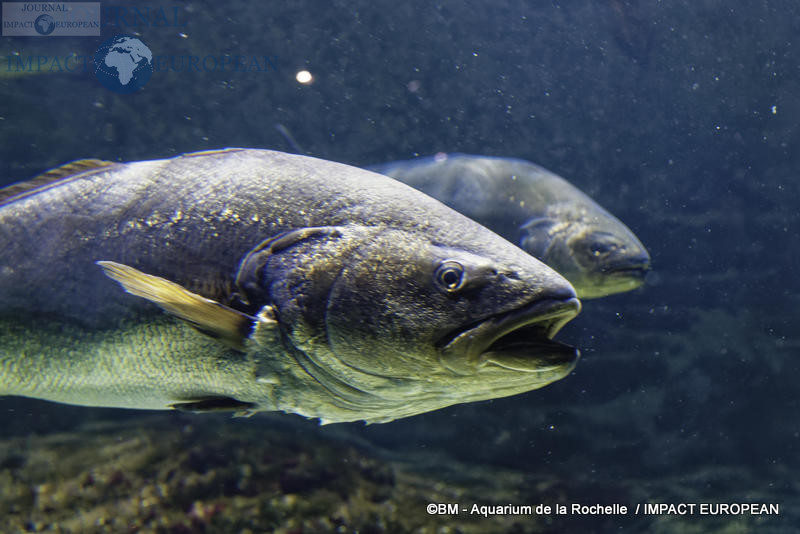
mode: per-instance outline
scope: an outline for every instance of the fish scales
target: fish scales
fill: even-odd
[[[17,185],[0,207],[0,393],[92,406],[203,411],[230,410],[244,415],[264,410],[282,410],[332,422],[358,420],[382,422],[458,403],[509,395],[541,387],[568,374],[577,361],[577,351],[551,339],[581,309],[573,288],[560,275],[487,229],[414,189],[382,176],[334,162],[264,150],[230,149],[184,155],[166,160],[125,163],[81,162],[48,173],[55,181],[28,189]],[[79,172],[59,178],[59,173],[77,168]]]

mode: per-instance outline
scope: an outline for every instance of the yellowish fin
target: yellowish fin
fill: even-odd
[[[108,277],[118,282],[127,292],[155,303],[166,311],[189,323],[200,331],[219,339],[237,350],[245,350],[245,340],[253,330],[255,318],[189,291],[180,285],[160,277],[149,275],[129,266],[111,261],[98,261],[97,264],[101,266]]]

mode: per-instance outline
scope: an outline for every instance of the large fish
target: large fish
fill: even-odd
[[[582,299],[596,298],[634,289],[641,285],[650,266],[650,257],[641,242],[624,224],[567,181],[551,172],[526,160],[455,154],[450,154],[371,166],[369,170],[390,176],[426,193],[515,243],[556,270],[571,282]]]
[[[283,410],[331,422],[359,420],[382,422],[455,404],[516,394],[544,386],[567,375],[576,363],[578,351],[550,339],[581,307],[570,284],[554,271],[487,229],[397,181],[342,164],[266,150],[232,149],[124,164],[87,160],[63,166],[32,181],[0,190],[0,392],[81,405],[198,411],[227,410],[247,414],[262,410]]]

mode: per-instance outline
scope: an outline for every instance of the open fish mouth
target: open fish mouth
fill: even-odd
[[[573,367],[579,355],[577,349],[551,340],[553,336],[580,311],[581,306],[578,298],[540,300],[509,312],[488,318],[475,325],[454,334],[443,347],[442,362],[447,368],[459,374],[473,374],[477,367],[492,366],[523,372],[535,372],[569,370]]]

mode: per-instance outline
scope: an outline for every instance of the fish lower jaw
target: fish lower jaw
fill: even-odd
[[[630,291],[638,288],[644,285],[646,276],[648,271],[644,270],[630,269],[625,269],[612,272],[606,273],[598,281],[587,281],[586,283],[574,282],[574,285],[578,294],[581,299],[591,299],[605,297],[611,295]]]
[[[564,299],[552,299],[540,300],[507,313],[491,317],[472,327],[456,335],[443,347],[441,359],[443,366],[456,374],[465,375],[475,373],[479,367],[492,358],[500,360],[501,356],[510,352],[516,353],[515,358],[520,355],[519,347],[524,344],[529,344],[531,348],[547,346],[549,352],[560,344],[550,341],[560,329],[580,311],[581,306],[579,300],[575,297]],[[512,344],[514,349],[508,349]],[[555,353],[562,352],[560,348]]]

